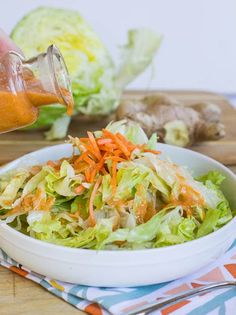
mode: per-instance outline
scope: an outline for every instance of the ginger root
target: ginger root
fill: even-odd
[[[148,96],[140,100],[126,100],[121,103],[116,113],[116,116],[118,120],[125,118],[134,122],[138,122],[147,134],[149,136],[154,133],[157,133],[159,140],[163,142],[180,146],[188,146],[198,141],[211,140],[216,140],[224,137],[225,133],[224,125],[220,122],[221,114],[220,108],[215,104],[204,102],[186,106],[164,94],[159,93]]]
[[[188,129],[185,123],[181,120],[175,120],[169,122],[164,125],[165,132],[164,141],[165,143],[169,144],[178,145],[176,146],[184,147],[188,145],[189,141],[189,136]]]

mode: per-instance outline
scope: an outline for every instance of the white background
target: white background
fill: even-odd
[[[136,88],[144,88],[149,87],[154,88],[179,89],[200,89],[232,93],[236,92],[236,0],[33,0],[7,0],[0,3],[0,26],[9,33],[18,20],[30,10],[40,5],[46,5],[77,9],[91,24],[107,46],[117,61],[117,46],[125,42],[126,38],[126,33],[129,28],[144,27],[149,27],[163,34],[164,38],[161,49],[155,60],[155,75],[150,84],[152,74],[150,69],[129,87]]]

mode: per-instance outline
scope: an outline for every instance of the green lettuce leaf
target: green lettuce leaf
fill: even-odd
[[[119,120],[121,121],[110,122],[106,127],[106,129],[115,134],[119,132],[120,133],[126,137],[129,141],[135,144],[144,144],[148,143],[148,139],[145,133],[139,124],[129,121],[123,120]],[[97,136],[99,136],[99,132],[98,131]],[[154,139],[150,140],[153,141],[153,140]]]
[[[70,163],[65,160],[64,160],[61,165],[59,173],[56,174],[54,170],[51,169],[53,168],[48,168],[48,166],[44,167],[43,170],[47,169],[50,173],[45,177],[46,185],[46,190],[50,195],[54,196],[58,195],[66,197],[74,197],[77,195],[74,191],[75,185],[77,185],[81,184],[82,180],[81,181],[81,176],[76,176],[73,168],[70,164]]]
[[[111,221],[107,220],[103,220],[103,224],[99,224],[94,227],[89,227],[85,230],[78,231],[80,232],[73,231],[73,227],[71,225],[69,220],[67,224],[62,224],[59,217],[53,217],[48,213],[44,214],[35,212],[33,214],[34,218],[28,221],[29,225],[28,230],[31,236],[41,240],[59,245],[72,247],[83,248],[91,248],[98,249],[111,232],[112,228]]]
[[[197,224],[193,217],[185,218],[183,216],[183,212],[181,207],[177,207],[173,209],[173,210],[166,214],[162,221],[162,223],[158,232],[156,241],[153,247],[159,247],[173,245],[182,243],[188,241],[193,240],[196,236]]]
[[[85,220],[87,219],[89,214],[88,203],[88,199],[87,199],[82,195],[80,195],[75,198],[71,204],[71,212],[74,213],[78,211],[79,211],[81,218]]]
[[[208,209],[206,213],[206,216],[203,222],[199,228],[197,233],[197,237],[201,237],[206,235],[214,231],[216,228],[220,215],[220,210],[216,209]]]
[[[150,138],[147,143],[147,148],[152,150],[156,150],[157,148],[157,140],[158,142],[157,134],[154,133]]]
[[[22,198],[28,194],[34,191],[40,184],[40,183],[45,181],[45,177],[46,177],[48,173],[46,169],[44,167],[43,169],[31,178],[25,185],[22,192],[21,197]]]
[[[52,126],[49,131],[45,132],[46,139],[49,140],[60,139],[64,137],[65,137],[66,134],[70,123],[71,121],[71,117],[70,117],[66,114],[63,115],[55,120],[53,122]],[[39,118],[40,120],[40,117]]]
[[[197,178],[198,181],[203,182],[206,186],[208,181],[209,181],[213,184],[218,187],[220,187],[220,186],[225,179],[225,178],[220,172],[216,171],[211,171]]]
[[[135,192],[133,189],[134,189],[136,185],[143,182],[148,175],[148,172],[142,171],[142,170],[135,167],[130,167],[126,169],[122,168],[118,171],[117,176],[117,187],[116,191],[115,198],[116,199],[126,200],[133,197]]]
[[[121,242],[136,243],[142,243],[150,241],[154,239],[160,227],[161,223],[161,219],[164,215],[166,211],[161,211],[150,219],[150,220],[131,229],[126,228],[118,229],[110,234],[104,241],[101,246],[103,247],[107,244],[113,243],[117,241]]]
[[[27,220],[29,224],[28,229],[28,233],[29,231],[32,236],[33,234],[35,238],[43,240],[51,240],[58,237],[64,238],[68,236],[69,232],[66,228],[66,226],[62,225],[62,224],[58,218],[52,217],[50,213],[35,212],[37,213],[31,213],[31,217],[27,218]],[[33,214],[34,218],[32,220],[32,216]]]
[[[103,226],[99,226],[101,227],[96,227],[92,228],[90,227],[80,232],[75,236],[70,237],[61,239],[63,238],[50,239],[50,240],[46,239],[46,241],[48,241],[58,245],[73,247],[80,248],[95,249],[99,249],[103,241],[107,238],[110,233],[110,230]]]
[[[134,190],[135,186],[141,183],[143,183],[148,187],[150,183],[156,190],[160,192],[168,199],[170,195],[170,191],[168,186],[166,183],[155,171],[140,163],[138,158],[135,162],[127,162],[120,163],[119,168],[117,175],[117,189],[115,197],[118,199],[125,199],[133,197],[135,192]]]
[[[221,185],[225,179],[225,178],[220,172],[216,171],[211,171],[198,178],[197,179],[203,183],[207,188],[215,192],[218,198],[218,203],[215,209],[215,211],[219,213],[218,214],[217,227],[219,227],[225,224],[232,219],[233,216],[230,207],[229,203],[221,190]]]
[[[111,197],[112,193],[111,176],[110,174],[106,174],[108,175],[104,175],[102,179],[102,201],[105,202],[109,201],[109,200]]]
[[[122,90],[142,72],[152,61],[155,54],[158,50],[160,46],[162,38],[155,32],[148,29],[135,29],[128,32],[128,42],[123,48],[123,61],[116,77],[115,81],[116,87],[120,90]]]
[[[185,218],[181,215],[183,214],[181,207],[177,207],[173,209],[164,209],[152,217],[150,220],[131,229],[125,228],[116,230],[109,235],[107,239],[103,242],[102,247],[106,247],[106,245],[119,241],[120,242],[127,242],[123,247],[130,247],[135,248],[140,247],[140,243],[144,247],[146,242],[152,242],[148,245],[152,247],[157,247],[182,243],[189,240],[194,239],[195,235],[195,231],[197,226],[193,218]]]
[[[11,203],[13,203],[17,196],[17,194],[20,188],[22,188],[23,185],[25,181],[29,176],[29,172],[25,171],[21,171],[17,173],[16,174],[9,182],[6,186],[3,191],[0,191],[0,207],[5,208],[11,208]]]
[[[64,117],[64,115],[66,112],[66,107],[60,104],[54,104],[52,105],[45,105],[41,107],[40,106],[39,116],[37,120],[34,124],[30,126],[25,128],[24,130],[39,129],[46,128],[52,126],[54,123],[56,121],[62,117]]]

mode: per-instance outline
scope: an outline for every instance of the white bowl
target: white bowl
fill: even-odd
[[[235,239],[236,223],[236,217],[227,224],[217,231],[199,239],[182,244],[161,248],[154,249],[114,251],[100,251],[70,248],[47,243],[27,236],[2,223],[0,225],[0,247],[12,258],[31,270],[54,279],[85,285],[111,287],[148,285],[173,280],[190,274],[207,265],[225,252],[231,245]],[[158,148],[175,162],[187,166],[197,175],[213,170],[218,170],[227,177],[222,188],[232,207],[236,208],[236,176],[229,170],[219,163],[203,155],[189,150],[163,144],[159,144]],[[72,151],[70,144],[62,144],[37,151],[12,162],[0,170],[0,174],[17,167],[28,160],[35,159],[40,163],[70,155]]]

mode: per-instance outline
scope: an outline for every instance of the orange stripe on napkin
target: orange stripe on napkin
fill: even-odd
[[[192,282],[191,284],[193,288],[198,288],[203,286],[203,284],[196,283]],[[208,294],[210,292],[207,292],[199,294],[200,297]]]
[[[186,301],[182,301],[174,305],[168,307],[162,310],[161,313],[163,315],[167,315],[179,309],[189,303],[191,302],[187,300]]]
[[[203,286],[203,284],[196,283],[192,282],[191,284],[193,288],[197,288]]]
[[[228,265],[224,265],[224,266],[233,277],[236,278],[236,264],[226,264]]]
[[[92,315],[102,315],[102,311],[100,307],[97,303],[94,303],[89,305],[83,310],[86,312]]]
[[[13,266],[12,265],[9,269],[14,272],[24,277],[26,277],[28,274],[28,272],[17,267]]]
[[[220,268],[216,267],[218,268],[215,268],[206,274],[196,280],[201,281],[207,281],[205,282],[212,281],[210,282],[217,281],[224,281],[225,279],[224,275],[223,274],[220,269]]]
[[[191,289],[191,287],[187,284],[185,283],[181,285],[165,292],[165,294],[174,295],[174,294],[178,294],[178,293],[186,291]]]

